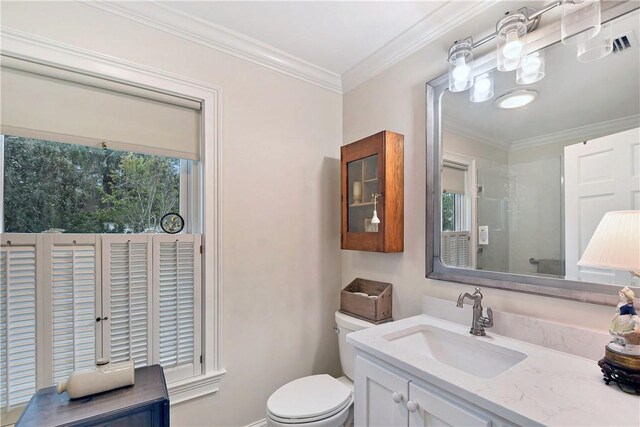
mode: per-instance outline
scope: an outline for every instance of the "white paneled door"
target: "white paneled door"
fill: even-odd
[[[598,224],[606,212],[620,210],[640,209],[640,127],[630,130],[566,147],[564,153],[565,181],[565,240],[566,278],[572,280],[623,285],[629,284],[631,279],[629,273],[586,267],[578,267],[577,263],[586,248]]]

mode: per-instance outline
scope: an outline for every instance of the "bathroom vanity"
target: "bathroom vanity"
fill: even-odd
[[[346,340],[357,348],[355,380],[355,426],[404,426],[449,425],[482,426],[541,425],[640,425],[640,399],[604,384],[597,364],[592,360],[499,335],[488,329],[486,337],[469,335],[469,327],[427,315],[421,315],[349,334]]]

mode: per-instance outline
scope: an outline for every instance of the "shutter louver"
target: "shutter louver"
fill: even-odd
[[[150,300],[150,265],[149,258],[151,249],[146,236],[104,236],[103,254],[109,252],[108,265],[104,266],[109,283],[110,321],[110,361],[115,362],[133,360],[136,367],[146,366],[150,364],[149,346]],[[134,239],[142,241],[132,241]]]
[[[194,302],[194,247],[193,242],[176,242],[159,242],[159,332],[159,360],[161,365],[165,367],[172,367],[193,362],[194,342],[194,324],[193,320]]]
[[[65,247],[55,245],[52,249],[52,272],[51,270],[53,329],[53,383],[68,379],[68,375],[75,370],[88,369],[95,367],[96,331],[95,309],[96,299],[95,291],[96,285],[96,269],[95,248],[91,246]]]
[[[453,267],[469,267],[469,251],[470,233],[467,231],[442,231],[442,252],[441,257],[442,261],[446,266]]]
[[[3,247],[0,252],[0,406],[4,412],[16,406],[27,402],[36,390],[36,251],[34,247],[22,246],[24,247]]]

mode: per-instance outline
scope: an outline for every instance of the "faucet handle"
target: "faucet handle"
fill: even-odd
[[[474,295],[479,295],[481,300],[483,297],[483,295],[481,291],[481,288],[477,287],[475,289]]]
[[[483,327],[485,327],[489,328],[493,326],[493,313],[491,308],[487,307],[487,316],[489,317],[481,317],[480,321]]]

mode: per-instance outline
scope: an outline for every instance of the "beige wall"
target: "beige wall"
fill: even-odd
[[[316,373],[339,374],[339,366],[336,336],[332,329],[334,312],[337,308],[340,285],[339,214],[339,149],[342,138],[342,96],[317,87],[79,3],[51,3],[2,2],[2,25],[180,75],[221,87],[223,92],[224,230],[223,263],[224,366],[228,371],[217,394],[172,407],[172,425],[209,425],[228,426],[245,425],[264,417],[265,400],[277,387],[295,378]]]
[[[342,284],[347,284],[355,277],[392,282],[394,286],[394,318],[402,318],[421,313],[421,295],[430,295],[453,300],[462,291],[469,291],[470,287],[462,284],[425,279],[425,266],[425,83],[445,72],[447,50],[453,41],[471,35],[475,36],[487,34],[506,7],[499,4],[476,16],[472,21],[444,36],[344,96],[344,144],[348,143],[387,128],[405,135],[405,250],[402,254],[384,254],[344,251],[342,257]],[[608,307],[512,292],[488,289],[484,289],[486,305],[502,310],[583,325],[600,329],[607,329],[613,309]]]
[[[331,329],[340,287],[358,276],[394,283],[394,314],[397,319],[420,313],[421,296],[427,294],[452,299],[468,286],[425,279],[425,190],[424,83],[444,72],[446,51],[453,40],[472,34],[482,35],[492,28],[503,7],[496,7],[478,16],[462,30],[451,33],[342,97],[305,83],[79,3],[2,2],[2,25],[213,84],[223,89],[224,207],[224,272],[223,281],[224,331],[224,364],[228,371],[219,393],[172,407],[172,425],[243,425],[264,417],[264,404],[270,393],[282,384],[300,376],[323,372],[338,374],[337,342]],[[339,250],[339,146],[383,129],[390,129],[405,134],[405,252],[400,254],[376,254]],[[504,310],[604,328],[610,317],[611,308],[488,289],[485,293],[488,305]]]

